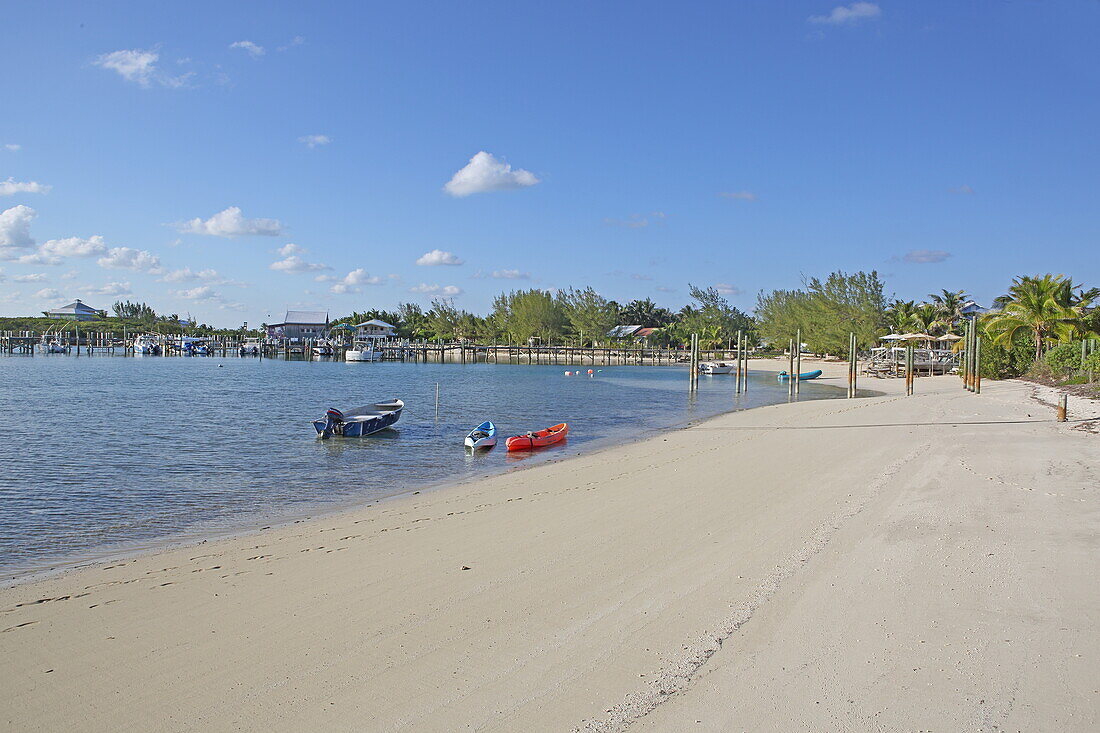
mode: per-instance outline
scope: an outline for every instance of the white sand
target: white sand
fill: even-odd
[[[1100,721],[1100,437],[1053,421],[1053,410],[1031,400],[1026,384],[986,382],[981,397],[966,393],[955,377],[921,378],[916,397],[902,398],[900,380],[862,383],[893,394],[869,399],[804,402],[731,414],[651,440],[291,526],[85,569],[0,591],[0,722],[9,730],[623,730],[828,730],[1097,730]],[[1071,400],[1071,417],[1100,417],[1097,408]]]

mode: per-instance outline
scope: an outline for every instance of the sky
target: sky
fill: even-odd
[[[467,311],[485,312],[502,289],[588,287],[621,302],[647,297],[675,310],[688,301],[688,283],[719,288],[735,306],[750,311],[760,290],[799,287],[804,278],[840,271],[878,270],[892,296],[918,300],[942,289],[963,289],[988,305],[1017,275],[1056,272],[1100,286],[1100,2],[819,1],[633,2],[218,3],[214,2],[6,2],[0,36],[0,315],[28,315],[79,298],[99,309],[130,299],[221,327],[279,321],[287,309],[318,308],[337,315],[448,296]]]

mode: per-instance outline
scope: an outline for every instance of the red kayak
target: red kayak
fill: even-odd
[[[513,436],[506,439],[506,446],[508,451],[525,450],[552,445],[564,439],[568,433],[568,423],[562,423],[545,429],[520,435]]]

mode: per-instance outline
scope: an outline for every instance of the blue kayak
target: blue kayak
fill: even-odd
[[[813,370],[805,373],[801,373],[797,376],[799,381],[805,381],[817,378],[821,376],[823,370]],[[778,381],[783,382],[788,380],[791,376],[785,371],[778,374]]]

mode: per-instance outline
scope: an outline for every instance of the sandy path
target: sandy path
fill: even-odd
[[[1100,592],[1098,584],[1100,445],[1096,436],[1061,425],[1017,383],[987,384],[980,398],[962,391],[956,378],[920,379],[917,396],[810,402],[731,414],[667,436],[318,520],[78,571],[0,592],[0,721],[9,728],[104,730],[511,730],[743,728],[980,729],[984,726],[1084,730],[1100,725]],[[867,385],[897,391],[900,382]]]

